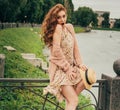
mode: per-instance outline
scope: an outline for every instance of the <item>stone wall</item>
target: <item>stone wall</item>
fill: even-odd
[[[40,27],[42,25],[40,24],[36,24],[32,23],[34,24],[28,23],[0,23],[0,29],[10,28],[23,27]]]

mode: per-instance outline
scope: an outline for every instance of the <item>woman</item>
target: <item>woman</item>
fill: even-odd
[[[45,89],[44,87],[44,94],[46,94],[49,92],[57,97],[58,100],[61,101],[65,98],[66,104],[65,110],[75,110],[78,104],[78,96],[85,87],[81,78],[80,73],[78,67],[84,71],[88,68],[84,65],[83,65],[79,51],[77,43],[75,36],[74,28],[73,28],[72,24],[66,24],[67,17],[67,13],[65,8],[63,5],[59,4],[58,4],[53,7],[50,10],[46,16],[44,20],[42,25],[43,39],[46,45],[49,47],[50,51],[49,69],[47,70],[49,71],[50,83]]]

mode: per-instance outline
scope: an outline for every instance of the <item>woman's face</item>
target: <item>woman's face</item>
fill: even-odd
[[[63,11],[60,11],[57,15],[57,20],[58,24],[64,25],[66,22],[67,17],[65,11],[61,10]]]

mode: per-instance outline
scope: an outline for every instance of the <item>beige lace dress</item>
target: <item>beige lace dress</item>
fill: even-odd
[[[64,31],[61,36],[62,36],[61,43],[61,45],[60,46],[56,44],[53,44],[53,48],[52,46],[51,51],[52,56],[50,57],[50,61],[56,65],[56,67],[54,75],[54,79],[48,86],[43,89],[43,93],[46,94],[49,92],[50,93],[57,97],[58,101],[60,101],[61,102],[64,98],[61,92],[61,85],[74,85],[74,86],[78,83],[79,83],[81,79],[78,68],[77,68],[73,66],[75,58],[74,60],[74,39],[71,33],[67,30],[64,34]],[[71,71],[71,70],[75,72],[77,74],[77,78],[76,78],[72,80],[69,79],[67,75],[67,72]],[[63,68],[68,67],[69,65],[69,71],[64,71]]]

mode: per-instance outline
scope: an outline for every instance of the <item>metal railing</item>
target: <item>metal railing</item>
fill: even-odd
[[[0,78],[0,110],[53,110],[64,110],[63,108],[64,104],[60,104],[60,103],[56,101],[55,97],[49,94],[45,95],[43,95],[42,88],[47,86],[49,82],[49,80],[47,79],[35,79],[13,78]],[[92,87],[95,88],[97,88],[99,90],[98,95],[98,99],[92,91],[88,90],[85,91],[88,91],[90,95],[91,94],[95,101],[95,104],[89,103],[91,104],[87,104],[80,106],[78,106],[77,110],[82,110],[87,107],[92,106],[96,109],[94,110],[102,110],[100,104],[99,106],[99,101],[101,101],[100,97],[101,95],[101,88],[105,88],[106,82],[106,80],[102,79],[101,80],[97,80],[96,84]],[[19,99],[19,94],[20,94],[24,96],[23,97],[25,102],[25,103],[22,104],[24,105],[20,105],[19,108],[10,108],[11,105],[9,103],[5,103],[11,101],[12,99],[17,100]],[[33,102],[37,103],[36,106],[32,106],[32,102],[29,102],[29,103],[25,100],[30,100],[29,94],[36,98],[36,100],[32,99]],[[15,105],[17,105],[17,103],[16,101],[12,101],[14,102],[13,105]],[[51,103],[53,107],[52,109],[51,107]],[[47,106],[49,108],[46,108],[46,104]],[[38,103],[40,103],[39,107],[38,104]],[[25,95],[22,94],[27,94]],[[7,99],[6,97],[7,95]],[[18,103],[19,105],[19,102]]]

